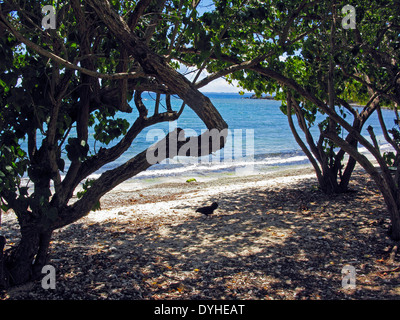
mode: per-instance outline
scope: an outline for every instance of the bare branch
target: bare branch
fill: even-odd
[[[137,108],[140,117],[143,118],[147,117],[148,113],[148,111],[144,104],[143,104],[141,96],[142,92],[143,91],[140,91],[136,90],[134,96],[134,102]]]
[[[373,142],[374,146],[378,151],[379,153],[380,151],[379,144],[378,144],[375,133],[374,134],[373,128],[372,126],[368,126],[367,129],[368,133],[369,132],[371,139]]]
[[[378,117],[382,130],[382,131],[387,142],[391,144],[398,154],[400,154],[400,149],[398,145],[393,140],[389,135],[383,118],[382,113],[380,106],[377,109]]]
[[[299,145],[313,166],[315,170],[317,177],[319,181],[322,181],[322,174],[321,169],[312,154],[308,149],[304,142],[303,142],[296,129],[293,122],[292,115],[292,108],[293,108],[292,104],[294,100],[291,93],[290,94],[290,90],[287,95],[287,115],[289,126],[296,141]]]
[[[247,69],[259,63],[265,59],[265,55],[249,61],[246,61],[238,64],[232,65],[224,69],[214,73],[208,76],[195,84],[196,87],[199,88],[206,86],[209,83],[224,76],[228,75],[232,73],[240,70]]]
[[[299,105],[296,100],[292,97],[291,102],[295,111],[298,121],[300,127],[305,135],[306,139],[307,142],[310,147],[311,151],[314,155],[317,160],[321,163],[323,162],[322,156],[318,150],[319,150],[315,144],[314,140],[305,122],[304,115]]]

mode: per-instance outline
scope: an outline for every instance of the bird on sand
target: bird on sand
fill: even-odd
[[[213,214],[214,210],[217,209],[218,205],[218,203],[216,202],[214,202],[210,205],[212,206],[207,206],[199,208],[195,211],[204,214],[206,216]]]

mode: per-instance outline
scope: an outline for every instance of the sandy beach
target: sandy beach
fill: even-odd
[[[242,177],[222,175],[211,177],[197,177],[195,181],[155,181],[139,184],[135,181],[128,181],[101,198],[101,210],[94,212],[75,223],[55,232],[52,240],[49,264],[55,267],[57,274],[56,290],[44,290],[39,280],[1,293],[1,299],[232,299],[265,299],[269,300],[320,299],[400,299],[399,260],[397,245],[386,236],[389,221],[382,198],[370,178],[358,167],[351,184],[352,193],[328,196],[318,190],[315,174],[309,165],[293,167],[284,167],[271,171]],[[342,270],[344,266],[354,266],[356,271],[356,287],[348,290],[342,287]],[[7,234],[11,245],[15,240],[17,226],[13,215],[3,215],[2,229]],[[214,215],[207,217],[195,212],[196,208],[210,203],[217,200],[219,206]]]

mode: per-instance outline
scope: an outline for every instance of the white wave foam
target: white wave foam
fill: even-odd
[[[195,164],[193,161],[186,164],[176,162],[174,163],[156,165],[152,168],[137,175],[138,178],[146,178],[168,176],[172,176],[194,174],[205,175],[210,172],[233,171],[237,170],[244,171],[248,173],[253,169],[260,169],[274,166],[295,164],[300,162],[303,163],[309,160],[306,156],[294,156],[285,158],[279,157],[256,159],[251,158],[253,157],[245,158],[241,158],[240,160],[218,161],[203,162],[198,160]]]

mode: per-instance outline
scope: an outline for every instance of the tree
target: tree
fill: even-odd
[[[346,4],[332,2],[329,18],[331,29],[327,28],[320,30],[321,35],[325,34],[326,40],[322,41],[315,37],[310,37],[303,42],[302,57],[306,60],[311,58],[310,71],[314,73],[310,78],[317,89],[316,94],[304,83],[299,82],[296,77],[278,73],[273,70],[259,70],[261,74],[281,82],[285,87],[294,92],[287,92],[287,111],[289,115],[292,106],[300,114],[297,102],[291,98],[295,95],[301,96],[305,106],[310,103],[311,107],[328,116],[327,123],[320,125],[320,137],[331,140],[332,145],[341,149],[337,154],[347,152],[350,157],[346,170],[352,162],[357,161],[373,178],[382,194],[387,207],[391,221],[389,233],[393,240],[400,240],[400,204],[399,181],[392,175],[387,163],[381,153],[372,127],[368,127],[370,142],[361,133],[361,129],[367,119],[373,112],[377,112],[386,139],[398,153],[398,141],[389,137],[381,112],[381,105],[391,105],[397,108],[399,101],[399,92],[400,87],[398,62],[400,57],[398,48],[399,38],[399,7],[397,1],[389,1],[384,4],[378,1],[360,2],[357,8],[357,23],[354,29],[344,29],[337,25],[342,17],[337,10]],[[324,48],[324,43],[328,43],[328,38],[330,44],[321,54],[311,55],[306,51],[309,47],[309,41],[316,41],[315,48]],[[347,99],[355,99],[367,102],[361,113],[349,104]],[[358,143],[362,145],[372,154],[379,166],[378,168],[364,155],[357,148]],[[327,61],[325,72],[318,76],[319,68],[315,60]],[[345,121],[346,114],[337,106],[341,106],[353,116],[353,122]],[[320,96],[321,87],[314,82],[325,85],[325,98]],[[300,115],[300,121],[311,109],[306,107]],[[392,130],[396,139],[396,130]],[[353,163],[350,168],[354,168]],[[346,136],[342,137],[343,132]]]
[[[158,160],[174,156],[182,149],[191,151],[191,156],[200,156],[221,149],[225,143],[227,125],[209,99],[176,70],[170,55],[186,43],[187,38],[180,36],[197,14],[196,7],[198,2],[188,1],[144,0],[127,2],[99,0],[82,1],[72,0],[56,4],[56,29],[43,28],[42,6],[35,1],[4,1],[0,11],[0,50],[1,54],[0,109],[0,194],[2,210],[11,210],[17,215],[22,237],[17,245],[3,253],[4,237],[0,238],[0,286],[4,287],[23,283],[38,276],[46,262],[49,244],[53,231],[76,221],[97,207],[101,197],[120,183],[153,165],[147,158],[149,150],[158,153]],[[214,136],[207,132],[198,137],[185,138],[181,128],[169,134],[155,145],[141,152],[120,166],[106,171],[95,181],[86,180],[91,174],[121,156],[143,129],[157,123],[176,120],[183,110],[173,110],[169,102],[171,95],[176,95],[198,115],[210,131],[217,130],[218,134]],[[140,98],[143,91],[152,91],[159,95],[166,95],[167,110],[161,113],[157,103],[151,116]],[[138,116],[133,124],[119,117],[117,112],[133,112],[130,100],[134,101]],[[92,148],[88,141],[90,126],[95,130],[94,138],[104,146],[97,150]],[[71,204],[70,200],[82,182],[84,189],[78,200]],[[29,178],[32,187],[21,184],[24,174]],[[185,148],[186,144],[192,144],[197,141],[196,150]],[[210,143],[216,136],[220,143]],[[108,146],[111,141],[115,142],[113,146]],[[176,148],[170,148],[175,142]]]
[[[328,103],[334,109],[337,102],[333,96],[340,94],[342,103],[348,107],[346,95],[355,93],[354,80],[347,81],[343,78],[335,82],[328,80],[328,73],[335,74],[330,60],[331,52],[335,50],[336,42],[335,36],[331,33],[330,6],[312,1],[291,1],[286,3],[271,1],[267,5],[258,1],[247,1],[234,23],[217,42],[214,36],[210,37],[214,51],[212,56],[215,60],[207,65],[207,70],[213,74],[199,83],[201,83],[222,75],[227,75],[232,79],[238,80],[242,87],[259,95],[265,92],[276,94],[276,98],[283,101],[282,111],[287,114],[294,135],[297,141],[314,166],[321,189],[327,193],[346,192],[355,163],[351,157],[342,175],[344,150],[336,151],[332,141],[320,135],[315,142],[309,128],[315,125],[318,108],[304,96],[291,94],[290,109],[288,114],[286,108],[287,86],[284,79],[290,79],[323,103]],[[225,10],[225,2],[216,2],[216,11],[203,16],[205,26],[218,23],[218,11]],[[371,113],[373,106],[362,115],[355,118],[353,126],[360,131],[365,121]],[[298,134],[291,118],[292,108],[296,110],[299,125],[305,136],[305,142]],[[333,130],[341,130],[326,117],[320,124]],[[186,55],[180,58],[187,61],[195,60]],[[334,86],[328,91],[328,83]],[[345,80],[350,86],[342,85]],[[360,92],[357,98],[364,98]],[[187,53],[197,54],[188,49]]]
[[[333,4],[323,7],[323,11],[319,11],[321,23],[318,32],[312,33],[303,41],[300,55],[292,56],[286,59],[283,73],[293,79],[306,90],[311,93],[329,108],[338,113],[345,119],[352,118],[349,122],[354,130],[360,133],[365,123],[378,106],[379,101],[375,95],[368,95],[368,90],[357,81],[343,73],[338,64],[347,65],[354,63],[349,57],[348,49],[341,39],[343,35],[343,31],[340,21],[341,17],[338,13],[340,7]],[[358,143],[353,134],[346,131],[324,112],[318,117],[323,120],[317,120],[319,112],[316,104],[292,90],[285,87],[277,96],[283,101],[282,111],[287,115],[292,132],[298,143],[314,167],[321,190],[328,194],[346,192],[356,163],[355,159],[351,156],[345,161],[345,150],[339,147],[324,135],[326,131],[343,137],[350,144],[356,148]],[[292,112],[296,115],[299,126],[305,137],[305,143],[300,137],[292,120]],[[366,105],[360,113],[349,103],[353,101]],[[310,130],[314,125],[318,122],[320,135],[312,135]]]
[[[209,100],[197,89],[220,77],[239,80],[242,87],[258,93],[277,93],[295,136],[297,132],[291,118],[295,113],[308,146],[300,139],[303,149],[315,167],[322,189],[328,192],[344,191],[357,160],[375,180],[385,199],[392,221],[392,237],[400,240],[400,205],[398,183],[393,178],[370,129],[372,144],[360,133],[368,115],[380,111],[380,102],[399,103],[399,15],[395,0],[383,5],[376,1],[361,2],[357,8],[357,29],[342,30],[340,26],[342,2],[251,0],[214,1],[215,9],[199,17],[197,9],[200,1],[182,0],[142,0],[127,2],[99,0],[72,0],[56,6],[56,29],[45,29],[42,24],[43,13],[35,1],[4,1],[0,11],[0,50],[1,54],[0,103],[0,197],[2,210],[14,210],[21,228],[21,242],[3,254],[5,239],[0,237],[0,286],[22,283],[36,277],[45,263],[52,232],[79,219],[98,206],[100,198],[118,184],[146,169],[154,163],[148,159],[149,152],[157,155],[157,160],[175,156],[181,149],[193,156],[202,156],[223,147],[227,125]],[[143,151],[117,168],[106,171],[95,181],[86,180],[91,174],[121,156],[132,144],[137,135],[145,128],[160,122],[177,120],[185,104],[193,109],[210,131],[201,136],[185,138],[181,129],[171,133],[163,140]],[[209,72],[208,77],[190,82],[176,70],[179,62]],[[152,115],[141,100],[143,91],[153,91],[157,97]],[[382,171],[377,170],[357,149],[358,144],[364,145],[378,161]],[[319,126],[321,135],[315,141],[309,129],[318,115],[326,117]],[[88,144],[89,127],[95,131],[95,139],[104,146],[97,151]],[[119,112],[137,112],[137,118],[133,124],[118,117]],[[174,110],[169,102],[171,95],[178,95],[183,101],[181,110]],[[349,104],[350,99],[363,100],[367,105],[361,113]],[[71,205],[70,200],[81,183],[84,188],[79,199]],[[159,102],[162,94],[166,97],[166,112],[160,112]],[[32,188],[21,184],[24,174],[31,180]],[[345,151],[351,156],[342,172],[342,162]],[[388,139],[399,150],[397,139],[392,140],[385,130]],[[350,123],[344,118],[349,112],[353,118]],[[216,137],[219,144],[210,143]]]
[[[385,137],[393,146],[399,159],[398,130],[392,129],[393,139],[389,135],[381,116],[381,105],[392,105],[397,110],[400,96],[399,59],[399,6],[397,1],[362,1],[357,4],[354,28],[347,28],[345,23],[348,18],[348,4],[344,1],[317,2],[313,1],[296,2],[272,1],[267,2],[248,1],[238,20],[229,30],[223,41],[213,42],[219,49],[210,55],[214,62],[209,64],[208,70],[214,73],[208,79],[226,74],[231,79],[236,79],[243,88],[258,93],[276,93],[276,98],[282,101],[282,110],[286,113],[294,135],[315,168],[321,189],[327,193],[346,191],[356,160],[371,175],[380,190],[387,205],[391,221],[390,236],[396,240],[400,239],[399,179],[393,177],[386,162],[388,155],[382,157],[372,127],[368,129],[372,143],[360,133],[369,115],[377,111]],[[377,169],[358,149],[359,144],[363,145],[373,156],[379,165]],[[318,115],[324,119],[318,124],[320,135],[316,138],[310,134],[310,126],[315,123]],[[294,112],[305,137],[305,142],[297,132],[292,119]],[[360,111],[350,104],[351,100],[366,104]],[[199,56],[199,52],[190,47],[185,54]],[[342,166],[345,153],[349,155],[346,166]],[[223,2],[216,2],[218,8],[224,8]],[[352,117],[352,121],[347,121],[346,116]]]
[[[253,89],[260,92],[276,93],[276,99],[282,101],[282,110],[288,117],[290,127],[297,142],[312,164],[315,170],[321,190],[326,193],[339,193],[347,191],[350,179],[355,166],[355,160],[351,157],[343,165],[345,151],[339,148],[323,135],[322,131],[326,130],[342,134],[346,134],[343,129],[334,122],[327,113],[318,108],[318,104],[323,104],[333,110],[339,108],[338,112],[345,116],[349,114],[353,116],[352,127],[360,133],[365,122],[376,108],[376,102],[373,98],[368,102],[367,90],[360,85],[353,79],[345,76],[335,65],[339,58],[346,62],[348,51],[341,44],[338,35],[340,18],[336,12],[340,5],[333,5],[329,2],[319,3],[309,1],[306,6],[304,2],[291,10],[291,16],[297,13],[298,18],[287,28],[289,37],[284,43],[289,42],[295,43],[297,47],[287,48],[280,52],[281,56],[273,62],[268,60],[241,73],[234,73],[233,77],[238,80],[247,89]],[[367,106],[361,114],[355,113],[349,102],[350,98],[362,102],[366,102]],[[298,127],[303,133],[302,139],[292,119],[292,114],[296,115]],[[316,125],[322,129],[319,135],[311,133],[311,129]],[[349,134],[346,139],[353,145],[358,142]],[[275,43],[278,48],[282,47],[281,41]],[[313,100],[318,99],[317,105]]]
[[[366,88],[371,96],[378,100],[376,110],[385,139],[393,146],[398,158],[399,150],[398,129],[394,128],[391,132],[393,136],[393,140],[389,135],[381,113],[381,105],[391,105],[396,111],[400,100],[400,70],[399,66],[400,54],[399,50],[400,36],[400,24],[399,15],[400,9],[397,1],[388,1],[384,3],[377,1],[362,2],[361,10],[357,10],[359,23],[355,29],[350,30],[342,40],[354,57],[351,64],[339,63],[340,68],[346,76],[356,80]],[[400,240],[400,196],[399,171],[398,160],[395,176],[391,172],[387,159],[382,155],[372,127],[368,127],[368,132],[370,136],[370,142],[357,132],[353,132],[355,137],[373,156],[379,167],[375,167],[373,163],[353,146],[339,136],[328,132],[324,134],[359,162],[367,172],[371,175],[382,194],[391,219],[390,236],[395,240]],[[342,118],[335,116],[335,121],[351,133],[351,130]]]
[[[312,34],[304,41],[300,57],[291,57],[284,63],[288,66],[280,70],[275,68],[256,66],[252,69],[260,74],[281,84],[285,95],[281,94],[281,99],[286,99],[288,121],[293,107],[299,120],[301,129],[307,128],[304,120],[313,119],[316,112],[327,115],[327,119],[320,124],[320,139],[330,139],[328,151],[332,153],[332,147],[341,148],[335,156],[335,161],[342,159],[336,155],[346,152],[350,157],[346,170],[354,168],[354,160],[358,162],[373,178],[382,194],[388,209],[391,222],[390,235],[395,241],[400,239],[399,182],[391,173],[376,140],[373,128],[369,127],[370,142],[361,133],[361,129],[366,120],[373,112],[377,112],[386,139],[398,151],[397,131],[393,129],[394,139],[389,138],[381,113],[381,104],[397,107],[399,102],[399,52],[398,48],[399,38],[399,22],[398,17],[399,7],[395,0],[384,3],[376,1],[361,2],[357,8],[357,23],[355,29],[344,30],[337,26],[341,18],[337,11],[343,4],[332,2],[327,9],[331,28],[326,27],[319,30],[321,38]],[[361,112],[349,104],[347,98],[368,101]],[[379,166],[378,168],[364,155],[357,148],[358,143],[362,145],[372,154]],[[353,122],[349,123],[345,120],[346,113],[342,112],[340,106],[353,115]],[[315,61],[325,62],[325,72],[319,73],[321,65]],[[311,54],[313,50],[323,49],[325,43],[329,43],[322,52]],[[299,72],[295,73],[291,59],[296,62]],[[308,74],[310,75],[304,83],[301,79]],[[297,100],[301,100],[303,104],[300,108]],[[340,162],[333,162],[332,169]],[[308,142],[310,134],[305,130]],[[319,153],[313,153],[317,159]],[[314,146],[312,141],[309,145]]]

